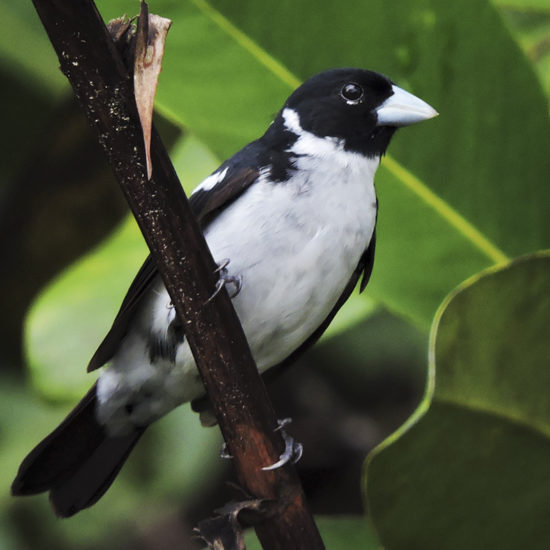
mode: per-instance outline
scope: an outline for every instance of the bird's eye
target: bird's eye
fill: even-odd
[[[346,83],[340,91],[340,95],[348,104],[353,105],[360,103],[363,97],[364,93],[362,87],[355,83]]]

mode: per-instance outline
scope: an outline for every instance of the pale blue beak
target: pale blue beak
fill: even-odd
[[[406,126],[432,118],[438,115],[438,112],[425,102],[412,94],[395,85],[392,85],[393,95],[383,102],[375,111],[377,115],[377,126],[393,126],[397,127]]]

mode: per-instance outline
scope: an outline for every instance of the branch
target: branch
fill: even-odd
[[[306,504],[304,495],[293,466],[288,465],[275,471],[265,472],[261,468],[277,461],[284,447],[280,435],[274,431],[276,419],[264,386],[256,368],[241,326],[226,292],[221,292],[215,300],[207,302],[214,291],[216,266],[190,208],[167,153],[158,135],[153,129],[151,141],[152,178],[147,177],[143,134],[134,98],[132,80],[92,0],[32,0],[59,58],[61,69],[70,81],[77,99],[93,128],[149,246],[178,315],[185,320],[185,332],[242,485],[254,497],[272,501],[268,516],[255,527],[264,549],[324,549],[323,544]]]

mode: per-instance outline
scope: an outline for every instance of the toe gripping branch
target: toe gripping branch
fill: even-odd
[[[202,521],[198,525],[194,530],[197,537],[207,544],[209,548],[218,550],[246,550],[245,545],[243,527],[249,525],[256,525],[277,511],[276,501],[263,499],[254,499],[245,493],[246,500],[238,502],[230,502],[223,507],[215,511],[215,516]],[[283,428],[291,422],[291,417],[276,421],[279,425],[274,431],[280,431],[285,443],[285,449],[276,463],[262,468],[266,472],[282,467],[289,462],[296,463],[302,456],[303,446],[286,433]],[[221,458],[232,458],[224,443],[221,453]]]
[[[221,291],[225,287],[230,284],[234,285],[235,289],[232,293],[228,293],[231,299],[238,295],[242,287],[243,280],[241,275],[234,276],[228,275],[227,267],[230,262],[230,258],[225,258],[219,263],[217,268],[214,273],[219,273],[219,278],[216,283],[215,290],[206,303],[211,302]]]
[[[301,459],[303,452],[303,445],[300,443],[295,441],[283,428],[292,422],[292,418],[278,419],[278,426],[274,431],[280,431],[285,444],[285,449],[280,456],[278,461],[271,465],[262,468],[263,471],[269,471],[277,469],[283,466],[289,462],[296,463]],[[223,443],[222,448],[219,456],[224,459],[229,459],[233,458],[229,452],[226,443]]]
[[[285,443],[285,450],[280,456],[278,461],[271,465],[262,468],[263,471],[269,471],[274,470],[283,466],[290,461],[294,464],[298,462],[302,456],[303,452],[303,446],[301,443],[297,442],[289,435],[286,432],[283,428],[292,422],[292,418],[286,418],[278,421],[278,426],[274,431],[280,431]]]

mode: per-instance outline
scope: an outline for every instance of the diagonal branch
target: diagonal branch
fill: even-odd
[[[178,315],[185,320],[186,334],[214,410],[235,465],[239,479],[246,491],[255,497],[272,501],[269,514],[257,525],[256,530],[264,548],[271,550],[307,548],[312,550],[325,548],[305,503],[304,495],[293,467],[288,465],[278,470],[264,473],[260,467],[276,462],[284,446],[280,435],[273,431],[276,425],[275,416],[264,386],[256,368],[241,326],[225,291],[215,300],[207,302],[214,291],[216,266],[197,223],[193,217],[168,155],[158,135],[153,129],[151,143],[152,179],[147,178],[143,135],[133,93],[132,80],[92,0],[32,0],[58,56],[62,70],[71,83],[76,97],[94,130],[153,254]]]

